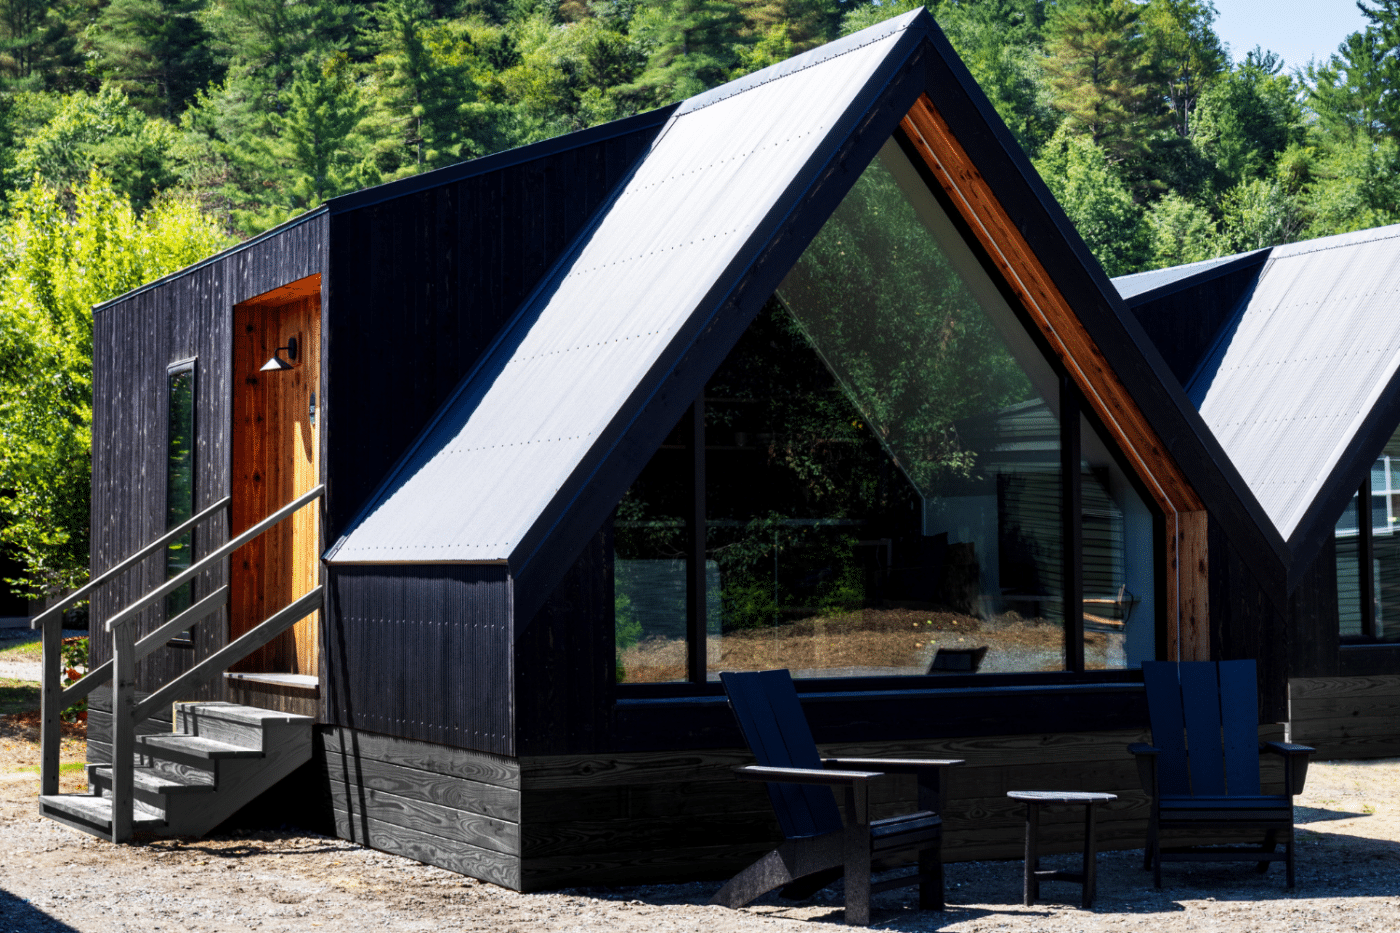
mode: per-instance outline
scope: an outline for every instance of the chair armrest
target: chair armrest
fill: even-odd
[[[962,765],[966,760],[857,758],[823,758],[822,763],[827,769],[856,771],[873,770],[888,774],[917,774],[928,770]]]
[[[947,795],[947,782],[942,773],[943,769],[963,764],[965,760],[927,759],[824,758],[823,766],[836,770],[878,770],[882,773],[916,775],[918,784],[917,803],[920,810],[928,810],[941,814],[946,811]]]
[[[851,786],[868,783],[869,781],[884,776],[881,772],[857,771],[830,771],[818,769],[788,768],[752,765],[733,768],[736,777],[745,780],[753,780],[776,783],[809,784],[832,786]]]
[[[1135,758],[1141,783],[1145,793],[1152,799],[1155,813],[1158,800],[1158,760],[1161,752],[1157,747],[1144,743],[1132,743],[1126,748]]]
[[[1309,756],[1316,752],[1313,747],[1298,744],[1277,742],[1267,742],[1262,744],[1260,749],[1262,753],[1271,753],[1285,756],[1285,793],[1289,796],[1303,793],[1309,762]]]

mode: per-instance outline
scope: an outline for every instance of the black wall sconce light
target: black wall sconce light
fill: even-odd
[[[284,371],[294,369],[293,361],[297,360],[297,341],[295,337],[290,337],[286,347],[279,347],[274,351],[274,355],[261,368],[261,372]],[[287,354],[287,360],[282,359],[280,355],[285,350]]]

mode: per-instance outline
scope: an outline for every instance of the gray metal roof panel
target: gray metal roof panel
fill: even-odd
[[[1111,280],[1121,297],[1126,301],[1141,295],[1187,279],[1202,275],[1252,254],[1248,252],[1204,260],[1194,263],[1116,277]]]
[[[1400,297],[1400,226],[1276,247],[1239,311],[1186,389],[1194,403],[1282,536],[1289,538],[1323,490],[1373,406],[1400,369],[1400,316],[1394,312]]]
[[[731,264],[798,172],[813,158],[834,126],[876,73],[917,13],[848,37],[835,53],[812,56],[799,68],[788,62],[702,96],[702,106],[681,106],[598,222],[522,311],[482,366],[443,410],[375,500],[328,557],[338,563],[502,560],[510,556],[697,309],[697,304]]]

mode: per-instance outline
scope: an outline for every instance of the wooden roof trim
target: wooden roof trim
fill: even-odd
[[[279,305],[310,296],[319,296],[321,289],[321,273],[316,273],[251,298],[239,303],[238,307],[267,307]]]
[[[918,99],[900,125],[1037,326],[1103,424],[1110,431],[1160,508],[1169,513],[1201,511],[1204,505],[1065,298],[926,94]]]

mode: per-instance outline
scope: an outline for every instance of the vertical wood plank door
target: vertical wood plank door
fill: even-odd
[[[320,452],[311,411],[320,404],[319,372],[321,307],[318,275],[235,307],[232,479],[232,533],[240,533],[317,485],[320,469]],[[316,586],[320,577],[320,504],[312,503],[231,555],[230,639],[236,638]],[[319,611],[298,622],[292,629],[235,667],[244,673],[285,673],[317,676],[319,671]],[[260,368],[293,338],[297,341],[297,356],[291,370],[262,372]]]

